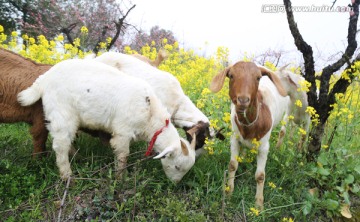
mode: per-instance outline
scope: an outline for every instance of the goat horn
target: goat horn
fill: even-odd
[[[159,154],[156,156],[152,158],[155,159],[159,159],[163,157],[167,154],[171,152],[173,152],[174,148],[172,147],[168,147],[166,148]]]
[[[196,134],[195,132],[192,136],[192,140],[190,146],[194,151],[196,147]]]

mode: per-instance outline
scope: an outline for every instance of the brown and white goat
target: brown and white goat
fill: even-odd
[[[0,123],[6,123],[25,122],[31,124],[32,126],[30,131],[33,139],[34,150],[33,151],[33,156],[45,151],[45,146],[48,134],[47,128],[46,130],[43,110],[41,100],[28,107],[21,106],[17,101],[17,94],[32,85],[33,81],[52,67],[50,65],[38,64],[15,53],[5,49],[0,48]]]
[[[257,161],[257,167],[255,175],[255,179],[257,183],[256,194],[256,204],[261,210],[263,207],[263,193],[265,178],[265,167],[270,145],[269,141],[272,129],[281,121],[288,108],[289,98],[278,77],[272,72],[262,67],[258,67],[254,63],[240,61],[216,75],[213,79],[210,88],[214,92],[218,92],[223,86],[225,78],[229,77],[229,94],[231,101],[231,121],[233,133],[231,137],[231,159],[229,165],[229,174],[228,185],[230,188],[229,193],[231,194],[234,189],[234,180],[238,165],[237,158],[241,148],[242,154],[246,151],[243,146],[249,147],[253,146],[252,141],[255,139],[261,143],[258,148]]]

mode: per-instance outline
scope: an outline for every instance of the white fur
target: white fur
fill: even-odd
[[[299,125],[304,127],[305,130],[308,131],[310,124],[311,121],[309,113],[305,112],[305,111],[308,106],[308,102],[307,95],[305,91],[297,90],[301,88],[300,83],[301,81],[305,81],[305,79],[301,76],[293,73],[288,70],[283,69],[285,68],[281,68],[275,73],[279,76],[283,86],[287,92],[290,97],[291,101],[289,108],[289,114],[295,115],[294,116],[294,122]],[[302,108],[295,105],[296,100],[300,100],[302,104]],[[297,85],[293,84],[289,81],[291,81]]]
[[[130,75],[144,80],[149,83],[158,97],[171,115],[176,126],[181,127],[191,127],[200,121],[207,123],[209,123],[209,119],[200,111],[184,93],[177,79],[172,74],[158,69],[132,56],[120,53],[111,52],[107,52],[94,59],[114,67]]]
[[[172,74],[158,69],[143,61],[133,56],[114,52],[106,52],[95,59],[95,60],[106,64],[116,68],[130,75],[144,80],[150,84],[155,93],[162,103],[167,109],[171,116],[172,121],[177,127],[184,128],[192,128],[201,121],[210,125],[209,119],[200,111],[183,91],[179,82]],[[196,155],[198,156],[202,153],[203,149],[196,149]],[[213,131],[211,128],[209,132]]]
[[[143,140],[150,141],[155,132],[165,125],[165,121],[170,115],[156,96],[151,88],[146,82],[123,73],[107,65],[91,60],[67,60],[56,65],[43,75],[39,77],[31,87],[18,94],[18,101],[23,105],[30,105],[41,98],[44,108],[46,121],[49,121],[48,128],[53,138],[53,148],[56,153],[56,158],[61,177],[66,180],[71,174],[68,153],[72,142],[79,127],[105,131],[113,134],[110,142],[119,163],[119,169],[123,170],[126,165],[126,160],[129,153],[129,143],[133,140]],[[159,152],[168,151],[162,154],[165,158],[161,159],[164,170],[169,179],[177,182],[185,175],[195,162],[195,152],[187,141],[181,140],[175,127],[170,123],[158,137],[154,149]],[[189,155],[184,155],[181,148],[181,141],[186,144]]]

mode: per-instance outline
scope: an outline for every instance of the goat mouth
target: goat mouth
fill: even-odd
[[[248,107],[246,106],[238,105],[236,108],[237,113],[245,113],[246,112]]]

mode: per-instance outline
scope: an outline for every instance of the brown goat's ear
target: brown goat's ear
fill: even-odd
[[[286,91],[282,85],[280,80],[278,76],[276,74],[269,70],[263,67],[259,67],[260,71],[261,71],[262,75],[265,75],[269,77],[272,82],[273,82],[281,96],[285,96],[284,97],[288,95]]]
[[[230,69],[230,67],[227,67],[227,68],[219,73],[215,76],[213,78],[210,86],[210,90],[215,93],[216,93],[221,90],[224,84],[225,78],[227,75]]]

